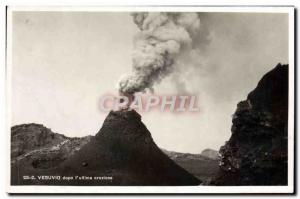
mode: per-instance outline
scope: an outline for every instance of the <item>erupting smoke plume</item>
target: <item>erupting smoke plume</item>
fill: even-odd
[[[168,13],[155,12],[151,13],[136,13],[132,14],[135,24],[139,27],[140,31],[136,36],[134,41],[133,64],[133,70],[131,74],[123,76],[119,82],[119,92],[122,94],[132,95],[137,92],[144,92],[148,89],[153,91],[153,85],[159,82],[172,71],[172,66],[177,56],[185,49],[191,46],[192,36],[200,27],[200,17],[195,13]]]

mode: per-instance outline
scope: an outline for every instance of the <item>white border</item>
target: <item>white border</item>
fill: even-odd
[[[265,6],[267,7],[259,6],[231,6],[226,7],[222,6],[96,6],[98,7],[92,6],[70,6],[66,7],[62,6],[33,6],[35,7],[29,6],[9,6],[9,11],[53,11],[74,12],[78,12],[82,11],[87,12],[159,12],[163,11],[168,12],[242,12],[265,13],[289,13],[293,12],[293,6],[286,6],[282,7],[276,6]]]
[[[178,6],[173,7],[169,6],[131,6],[89,7],[82,7],[74,6],[70,7],[52,6],[40,6],[36,7],[22,6],[12,6],[8,8],[7,17],[7,78],[6,119],[6,132],[8,135],[8,141],[6,153],[8,165],[7,163],[7,185],[6,189],[8,193],[156,193],[211,193],[213,194],[220,193],[294,193],[294,109],[294,7],[280,7],[276,6],[260,7],[253,6],[251,7],[214,7],[186,6],[182,7]],[[164,187],[156,186],[10,186],[10,141],[10,106],[11,70],[11,64],[12,27],[11,19],[13,11],[65,11],[73,12],[77,11],[92,12],[121,12],[144,11],[151,11],[155,12],[162,11],[176,12],[180,11],[189,12],[239,12],[272,13],[285,13],[289,14],[289,110],[288,133],[288,186],[162,186]]]

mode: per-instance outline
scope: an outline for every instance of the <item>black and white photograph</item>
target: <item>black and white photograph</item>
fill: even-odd
[[[6,68],[7,94],[7,126],[9,161],[8,188],[9,193],[204,193],[294,193],[294,7],[155,7],[127,7],[7,6],[7,64]]]

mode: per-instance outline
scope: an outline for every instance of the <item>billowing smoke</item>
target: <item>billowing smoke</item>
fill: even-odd
[[[200,27],[200,19],[197,13],[171,13],[154,12],[150,13],[136,13],[132,14],[134,22],[140,30],[134,39],[133,64],[133,70],[131,74],[125,75],[119,80],[119,93],[127,95],[132,95],[137,92],[144,92],[148,90],[152,91],[155,83],[159,83],[162,79],[172,72],[174,62],[175,64],[176,58],[180,53],[190,48],[192,43],[192,36],[197,32]]]

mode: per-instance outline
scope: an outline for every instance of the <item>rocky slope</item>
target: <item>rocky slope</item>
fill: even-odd
[[[220,185],[287,185],[287,149],[288,105],[288,65],[284,65],[278,64],[275,68],[266,74],[259,82],[257,86],[248,96],[246,100],[238,103],[237,108],[233,116],[232,123],[232,136],[220,150],[221,158],[220,167],[220,171],[213,184]]]
[[[88,142],[89,142],[92,136],[88,136],[80,138],[70,138],[58,133],[54,133],[49,129],[43,126],[43,125],[31,123],[31,124],[18,125],[11,128],[11,163],[14,164],[21,161],[29,162],[35,168],[51,168],[56,167],[62,162],[72,155]]]
[[[150,133],[142,122],[139,114],[134,111],[120,111],[116,112],[111,112],[106,118],[102,127],[95,137],[90,137],[88,142],[77,151],[75,142],[65,140],[71,140],[48,132],[50,136],[42,135],[46,138],[45,145],[37,144],[38,148],[31,153],[29,151],[30,146],[25,146],[22,154],[18,153],[20,158],[15,158],[16,162],[12,162],[12,184],[42,184],[61,185],[65,184],[72,185],[197,185],[202,182],[179,166],[166,155],[157,147],[152,138]],[[45,181],[34,178],[29,180],[23,179],[23,175],[36,176],[40,175],[79,176],[83,176],[88,179],[74,179],[70,181],[50,179]],[[61,152],[64,147],[68,149],[71,153],[64,158]],[[100,180],[88,180],[90,176],[99,177]],[[55,147],[49,147],[51,142],[56,143]],[[13,133],[12,140],[16,139]],[[51,158],[55,161],[46,161]],[[17,145],[12,145],[12,150],[13,148]],[[45,150],[47,155],[43,154]],[[37,154],[42,154],[42,157]]]

